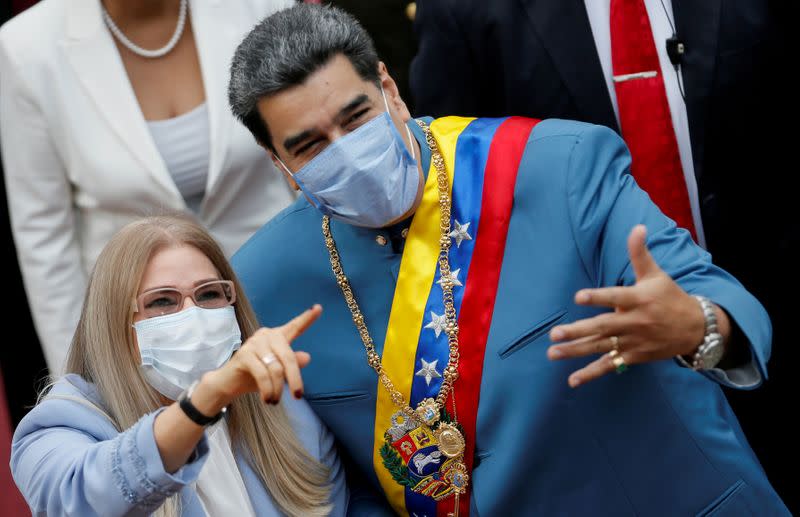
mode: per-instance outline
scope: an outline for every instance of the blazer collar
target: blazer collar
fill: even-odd
[[[550,56],[578,110],[589,120],[597,121],[607,126],[618,130],[615,116],[592,34],[591,28],[583,0],[519,0],[523,5],[533,28]]]
[[[222,1],[190,0],[190,11],[192,15],[192,23],[204,87],[209,116],[210,136],[209,171],[206,187],[206,196],[215,189],[223,167],[231,131],[232,116],[229,108],[227,91],[230,63],[235,49],[243,35],[233,28],[219,21],[226,19]]]
[[[73,0],[66,21],[66,39],[64,44],[67,57],[79,80],[97,105],[98,110],[131,153],[161,186],[176,199],[177,208],[185,204],[151,136],[112,36],[103,23],[99,0]],[[235,29],[218,28],[218,21],[225,16],[220,0],[207,1],[190,0],[190,13],[208,108],[211,144],[209,170],[206,192],[211,190],[219,177],[224,161],[231,116],[227,112],[227,76],[220,71],[227,71],[232,52],[240,35]]]

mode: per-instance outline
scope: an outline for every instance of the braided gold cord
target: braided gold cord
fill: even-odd
[[[428,126],[419,120],[417,122],[425,134],[427,143],[431,151],[432,161],[436,170],[440,212],[440,247],[438,259],[446,321],[445,331],[448,337],[449,354],[448,363],[444,371],[442,386],[436,398],[437,410],[445,407],[448,396],[458,375],[459,349],[457,315],[454,305],[453,288],[449,260],[449,252],[451,244],[451,202],[449,181],[443,158],[436,142]],[[330,259],[332,269],[366,350],[368,364],[375,370],[381,382],[389,392],[392,402],[413,420],[422,423],[414,409],[409,406],[404,397],[394,386],[391,380],[383,369],[381,358],[377,353],[362,313],[356,301],[350,284],[341,264],[340,256],[330,229],[330,217],[323,216],[322,229]],[[455,401],[453,407],[455,419]]]

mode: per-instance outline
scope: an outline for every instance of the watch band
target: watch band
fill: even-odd
[[[718,350],[722,345],[722,336],[718,331],[717,319],[712,303],[708,298],[698,295],[692,295],[699,302],[705,321],[705,325],[703,341],[699,344],[692,357],[691,363],[682,356],[679,355],[675,358],[684,366],[690,368],[696,371],[713,368],[715,367],[719,360],[720,354],[711,352]]]
[[[199,380],[195,380],[181,396],[179,399],[179,406],[190,420],[200,426],[208,426],[213,424],[220,420],[225,413],[227,408],[223,408],[220,412],[213,416],[209,417],[200,412],[191,402],[191,396],[194,390],[199,383]]]

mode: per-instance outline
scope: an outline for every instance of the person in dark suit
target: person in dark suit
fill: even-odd
[[[796,92],[782,70],[796,60],[789,32],[791,2],[770,2],[750,0],[717,0],[673,3],[645,0],[658,52],[665,52],[669,36],[682,45],[663,72],[666,89],[680,92],[670,104],[673,121],[681,119],[676,109],[684,111],[685,127],[675,126],[678,141],[685,140],[683,166],[694,168],[687,178],[697,183],[693,199],[697,224],[703,229],[705,247],[711,252],[715,263],[735,275],[765,304],[773,320],[773,374],[759,392],[726,392],[762,464],[790,508],[800,509],[797,492],[792,490],[789,458],[797,456],[797,444],[781,421],[798,355],[788,323],[789,295],[799,290],[796,278],[779,273],[793,270],[791,262],[798,254],[798,232],[790,222],[791,192],[781,183],[790,150],[776,139],[784,115],[796,108]],[[415,25],[419,50],[411,64],[410,83],[417,115],[465,115],[489,117],[512,114],[573,119],[602,124],[620,132],[614,86],[607,69],[610,47],[608,18],[598,21],[598,10],[608,14],[608,2],[525,0],[423,0],[418,3]]]
[[[414,36],[412,24],[416,9],[416,4],[407,0],[373,0],[366,2],[362,0],[302,0],[306,3],[321,3],[334,5],[352,14],[364,27],[373,39],[377,51],[397,83],[401,94],[405,99],[410,99],[408,76],[410,63],[416,51],[416,42]]]

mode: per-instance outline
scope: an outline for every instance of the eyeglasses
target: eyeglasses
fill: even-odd
[[[205,283],[191,289],[163,288],[154,289],[140,294],[133,303],[134,312],[140,312],[145,319],[179,312],[182,308],[184,299],[189,295],[196,306],[207,309],[222,308],[233,304],[236,299],[233,282],[229,280],[218,280]]]

